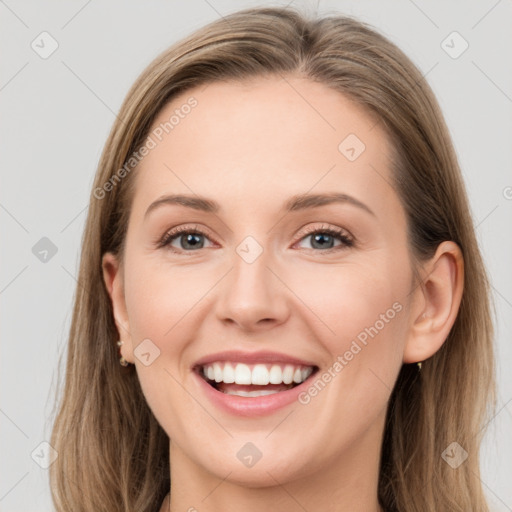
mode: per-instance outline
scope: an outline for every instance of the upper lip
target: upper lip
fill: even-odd
[[[315,367],[315,363],[306,360],[280,353],[267,351],[249,352],[230,350],[211,354],[201,358],[193,366],[198,367],[211,363],[225,361],[238,362],[250,364],[263,363],[281,363]]]

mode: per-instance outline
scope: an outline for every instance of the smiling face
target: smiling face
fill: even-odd
[[[402,364],[411,321],[412,279],[404,210],[391,182],[389,141],[373,116],[334,90],[300,77],[259,79],[243,83],[214,83],[182,93],[161,111],[152,128],[157,128],[193,96],[198,102],[145,157],[138,168],[122,266],[110,253],[104,258],[105,278],[111,285],[116,323],[124,343],[123,356],[134,363],[148,404],[171,440],[171,466],[200,474],[252,486],[273,485],[320,473],[327,479],[326,467],[336,471],[336,478],[357,481],[367,463],[377,464],[388,398]],[[243,363],[243,356],[265,351],[275,356],[260,361],[276,377],[288,362],[284,356],[303,362],[304,378],[312,369],[315,373],[293,390],[256,398],[242,398],[218,392],[198,375],[198,361]],[[337,197],[337,201],[305,200],[305,195]],[[162,198],[172,195],[189,196],[188,201]],[[246,455],[261,457],[251,468]],[[243,354],[216,355],[226,351],[238,351]]]

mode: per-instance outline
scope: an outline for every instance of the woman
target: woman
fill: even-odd
[[[51,468],[53,498],[58,511],[252,510],[421,511],[488,511],[479,476],[479,449],[489,405],[494,403],[493,328],[490,317],[489,286],[476,239],[460,169],[439,106],[420,72],[396,46],[365,24],[340,15],[313,20],[288,7],[243,10],[210,24],[164,52],[142,73],[126,97],[103,152],[91,196],[69,343],[66,387],[51,439],[60,456]]]

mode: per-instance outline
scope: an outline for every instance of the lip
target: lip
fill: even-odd
[[[200,359],[194,364],[194,368],[215,362],[237,362],[249,364],[266,363],[278,363],[299,365],[316,367],[317,365],[313,362],[289,356],[288,355],[275,352],[266,351],[250,352],[244,352],[232,350],[211,354]]]
[[[193,371],[192,373],[198,384],[200,390],[214,406],[229,414],[244,417],[254,417],[268,415],[293,403],[298,401],[299,394],[307,389],[311,382],[311,378],[318,373],[318,367],[315,366],[315,371],[302,383],[288,390],[268,395],[256,397],[244,397],[233,395],[229,395],[217,390],[212,386],[200,375],[198,371]]]

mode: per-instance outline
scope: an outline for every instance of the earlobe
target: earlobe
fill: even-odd
[[[440,244],[434,256],[425,267],[425,276],[421,286],[416,289],[416,307],[411,308],[411,323],[408,338],[404,350],[403,363],[410,363],[419,362],[429,358],[438,351],[446,340],[457,316],[462,298],[464,278],[464,265],[462,253],[458,245],[450,240]]]
[[[132,343],[126,306],[124,292],[124,280],[122,266],[117,256],[110,252],[104,254],[102,260],[103,279],[111,300],[114,318],[115,323],[119,334],[119,339],[123,341],[121,351],[124,358],[129,362],[133,362]]]

